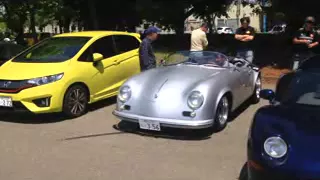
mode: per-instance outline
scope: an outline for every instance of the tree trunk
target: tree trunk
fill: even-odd
[[[183,39],[184,33],[185,23],[185,19],[182,20],[182,19],[178,22],[180,23],[175,24],[178,25],[174,28],[176,35],[175,34],[176,40],[173,42],[171,43],[175,44],[175,46],[176,48],[181,47],[181,40]],[[185,49],[185,48],[187,49],[191,48],[187,45],[189,44],[183,43],[184,44],[186,45],[182,48]]]
[[[211,14],[207,14],[206,17],[208,25],[209,33],[210,34],[214,34],[212,33],[213,31],[212,18]]]
[[[93,28],[94,30],[98,30],[99,29],[99,25],[96,12],[96,4],[94,0],[88,0],[88,4],[89,8],[90,18],[92,21]]]
[[[70,32],[70,28],[71,20],[70,18],[65,17],[64,24],[63,22],[64,33],[66,33]]]
[[[214,13],[212,16],[213,26],[213,30],[216,30],[216,22],[215,24],[216,20],[215,22],[216,18],[216,15]]]
[[[179,36],[184,34],[185,24],[185,19],[180,19],[178,23],[176,23],[176,27],[174,29],[176,33],[176,35],[178,35]]]
[[[38,40],[37,35],[36,29],[35,14],[36,13],[35,6],[33,5],[29,5],[30,15],[30,31],[31,29],[33,40],[34,38],[34,43],[37,43]]]
[[[63,32],[63,30],[61,24],[58,25],[59,29],[59,33],[62,34]]]

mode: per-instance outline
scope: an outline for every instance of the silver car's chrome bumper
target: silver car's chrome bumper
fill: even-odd
[[[170,119],[158,118],[142,116],[126,113],[115,110],[113,111],[113,115],[117,116],[119,118],[124,121],[128,121],[138,123],[139,119],[144,120],[155,121],[159,122],[161,126],[174,128],[193,129],[202,129],[207,128],[212,126],[213,121],[212,119],[206,120],[184,120]]]

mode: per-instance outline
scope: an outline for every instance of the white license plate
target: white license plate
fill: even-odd
[[[140,129],[148,130],[157,131],[161,131],[160,123],[156,121],[143,120],[139,120],[139,123]]]
[[[0,95],[0,107],[12,107],[13,106],[12,103],[12,98],[10,97],[1,97]]]

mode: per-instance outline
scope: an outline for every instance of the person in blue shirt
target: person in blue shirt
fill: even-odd
[[[156,60],[154,52],[152,46],[152,42],[156,40],[158,38],[158,34],[161,30],[159,28],[152,26],[145,30],[144,34],[146,35],[145,37],[142,41],[140,45],[139,52],[140,63],[141,71],[145,71],[156,67]]]

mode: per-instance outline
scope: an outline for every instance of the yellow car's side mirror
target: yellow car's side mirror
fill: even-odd
[[[26,55],[26,58],[29,59],[31,58],[32,54],[33,53],[30,53]]]
[[[93,61],[96,62],[103,60],[103,55],[99,53],[94,53],[93,56]]]

